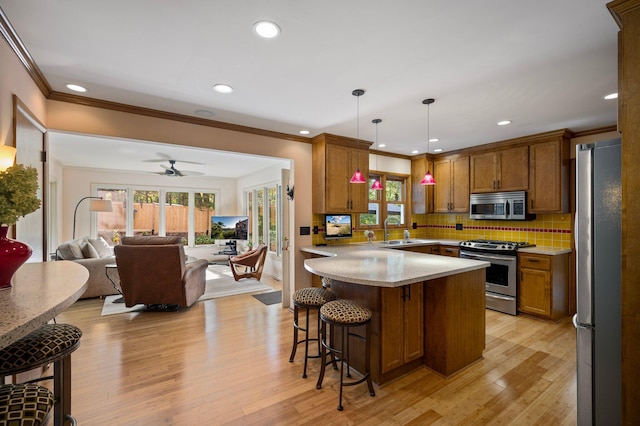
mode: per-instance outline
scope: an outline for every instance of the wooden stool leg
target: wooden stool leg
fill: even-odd
[[[321,337],[321,368],[320,372],[316,386],[317,389],[321,389],[326,367],[326,354],[327,350],[326,345],[326,322],[322,321],[320,333]]]
[[[293,344],[292,351],[290,357],[289,362],[293,362],[296,354],[298,343],[298,316],[299,314],[297,305],[294,305],[294,311],[293,334]]]
[[[307,378],[307,373],[306,375],[308,361],[308,357],[309,335],[309,308],[307,308],[306,311],[306,317],[305,330],[304,328],[305,334],[305,348],[304,365],[302,378]]]

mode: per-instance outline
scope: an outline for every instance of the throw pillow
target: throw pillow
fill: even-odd
[[[88,242],[84,242],[82,246],[81,247],[84,258],[99,258],[99,255],[95,248]]]
[[[91,246],[95,249],[98,255],[97,257],[103,258],[112,256],[113,253],[107,242],[101,237],[97,239],[89,239],[88,241]]]
[[[71,260],[80,259],[84,258],[81,248],[78,241],[74,240],[62,244],[58,247],[58,251],[62,259],[67,260]]]

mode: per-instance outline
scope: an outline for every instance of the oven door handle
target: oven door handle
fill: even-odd
[[[514,300],[514,298],[513,297],[505,296],[501,296],[494,293],[490,293],[492,294],[487,294],[487,297],[491,297],[492,298],[501,300],[510,301]]]
[[[481,260],[486,260],[507,261],[511,261],[515,262],[516,258],[514,257],[502,256],[494,256],[486,254],[478,255],[473,254],[469,252],[460,252],[460,257],[467,257],[472,259]]]

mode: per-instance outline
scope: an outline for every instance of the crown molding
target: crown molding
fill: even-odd
[[[28,72],[34,82],[46,98],[52,93],[51,87],[31,56],[19,37],[2,9],[0,7],[0,32],[9,45]]]

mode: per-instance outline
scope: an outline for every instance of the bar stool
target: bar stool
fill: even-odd
[[[372,315],[371,310],[348,300],[341,300],[329,301],[320,308],[320,316],[322,321],[321,332],[322,361],[320,374],[316,388],[321,389],[326,367],[329,363],[335,363],[336,359],[340,359],[340,385],[338,411],[343,411],[342,394],[344,386],[353,386],[366,381],[370,395],[375,396],[370,373],[370,329],[369,325]],[[347,369],[346,376],[350,377],[349,345],[350,337],[354,337],[365,342],[365,348],[364,373],[363,377],[357,380],[345,383],[343,378],[344,374],[345,364]],[[342,330],[340,348],[334,347],[327,343],[326,324],[330,324],[330,335],[332,344],[335,328],[339,326]],[[365,325],[365,336],[351,332],[350,328]],[[328,362],[326,361],[327,349],[331,358]]]
[[[46,424],[49,418],[50,412],[54,405],[54,397],[50,390],[42,386],[34,384],[9,384],[5,385],[0,385],[0,426],[38,426]]]
[[[289,362],[293,362],[299,344],[305,343],[305,353],[303,373],[302,378],[306,378],[307,364],[308,358],[320,358],[320,316],[318,311],[317,328],[317,338],[309,339],[309,312],[312,310],[319,310],[325,303],[336,299],[335,295],[329,291],[323,288],[303,288],[296,291],[293,296],[294,313],[293,332],[294,330],[293,346]],[[318,342],[318,355],[309,355],[308,348],[310,339]],[[304,329],[299,323],[299,310],[304,308],[306,315],[306,321]],[[299,329],[305,333],[305,338],[302,340],[298,340],[298,333]]]
[[[62,426],[66,420],[75,425],[76,419],[70,414],[71,408],[71,353],[78,348],[82,334],[81,330],[73,325],[65,324],[46,324],[21,339],[0,350],[0,377],[7,376],[45,366],[54,363],[54,376],[43,377],[29,381],[32,382],[53,379],[53,393],[55,401],[54,408],[54,426]]]

